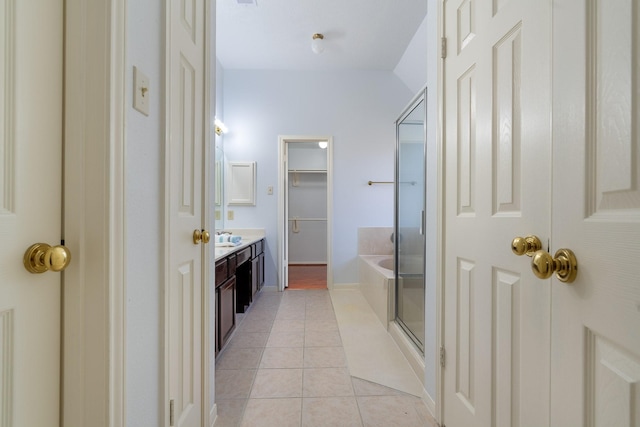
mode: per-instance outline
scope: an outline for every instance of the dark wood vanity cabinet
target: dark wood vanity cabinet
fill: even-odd
[[[215,262],[215,304],[216,312],[215,345],[216,355],[223,347],[236,327],[236,313],[244,313],[254,299],[255,295],[262,287],[264,283],[264,238]]]
[[[222,259],[217,261],[215,265],[215,306],[216,314],[215,337],[215,345],[216,355],[224,345],[233,331],[236,323],[235,308],[236,286],[235,269],[236,271],[236,255],[232,254]]]
[[[219,289],[216,293],[218,297],[217,301],[218,301],[219,339],[219,349],[223,348],[234,329],[236,324],[235,307],[236,281],[235,276],[228,279]]]
[[[259,240],[243,250],[246,251],[246,262],[241,265],[239,264],[236,272],[237,280],[237,312],[244,313],[252,302],[256,293],[262,288],[264,281],[264,240]]]

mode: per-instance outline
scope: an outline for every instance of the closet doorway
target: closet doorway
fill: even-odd
[[[280,136],[279,141],[279,237],[278,241],[279,257],[279,282],[280,290],[291,289],[326,289],[332,287],[331,263],[332,195],[332,138],[325,136]]]

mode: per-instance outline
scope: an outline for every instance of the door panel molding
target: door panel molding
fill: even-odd
[[[521,216],[521,203],[521,122],[522,108],[521,104],[522,46],[521,21],[514,28],[493,47],[493,154],[493,215]]]
[[[640,220],[640,177],[633,173],[640,162],[638,143],[640,124],[638,119],[640,100],[637,89],[640,85],[637,66],[640,55],[640,45],[637,41],[639,37],[640,13],[632,0],[621,0],[613,3],[594,0],[586,2],[587,35],[586,40],[586,82],[587,190],[587,217],[603,220],[623,219]]]
[[[13,365],[13,336],[14,332],[13,317],[13,309],[0,312],[0,427],[10,427],[12,424],[12,419],[13,407],[12,403],[13,389],[13,377],[12,373]]]
[[[14,42],[15,35],[14,16],[15,0],[5,0],[4,7],[0,7],[0,21],[4,30],[0,30],[0,74],[0,117],[0,163],[1,167],[0,180],[0,215],[13,213],[14,207],[15,182],[13,165],[14,147],[14,89],[15,85],[14,78],[15,51]]]

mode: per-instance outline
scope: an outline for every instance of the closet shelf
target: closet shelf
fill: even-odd
[[[288,172],[291,173],[320,173],[322,174],[327,173],[326,169],[320,169],[316,170],[308,169],[289,169]]]
[[[327,221],[327,219],[325,218],[289,218],[289,221]]]

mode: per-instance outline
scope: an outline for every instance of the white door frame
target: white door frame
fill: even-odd
[[[72,252],[73,260],[63,275],[62,390],[61,425],[125,426],[125,262],[126,258],[125,235],[125,181],[124,156],[125,128],[126,0],[113,0],[95,3],[78,0],[65,0],[65,45],[64,204],[63,231],[66,244]]]
[[[330,136],[310,136],[282,135],[278,137],[278,211],[278,291],[284,291],[285,287],[285,282],[287,277],[288,251],[287,247],[288,225],[286,203],[287,186],[288,184],[286,165],[286,144],[290,142],[309,142],[328,141],[327,152],[327,286],[329,290],[333,289],[332,256],[333,206],[332,207],[333,195],[333,138]]]

